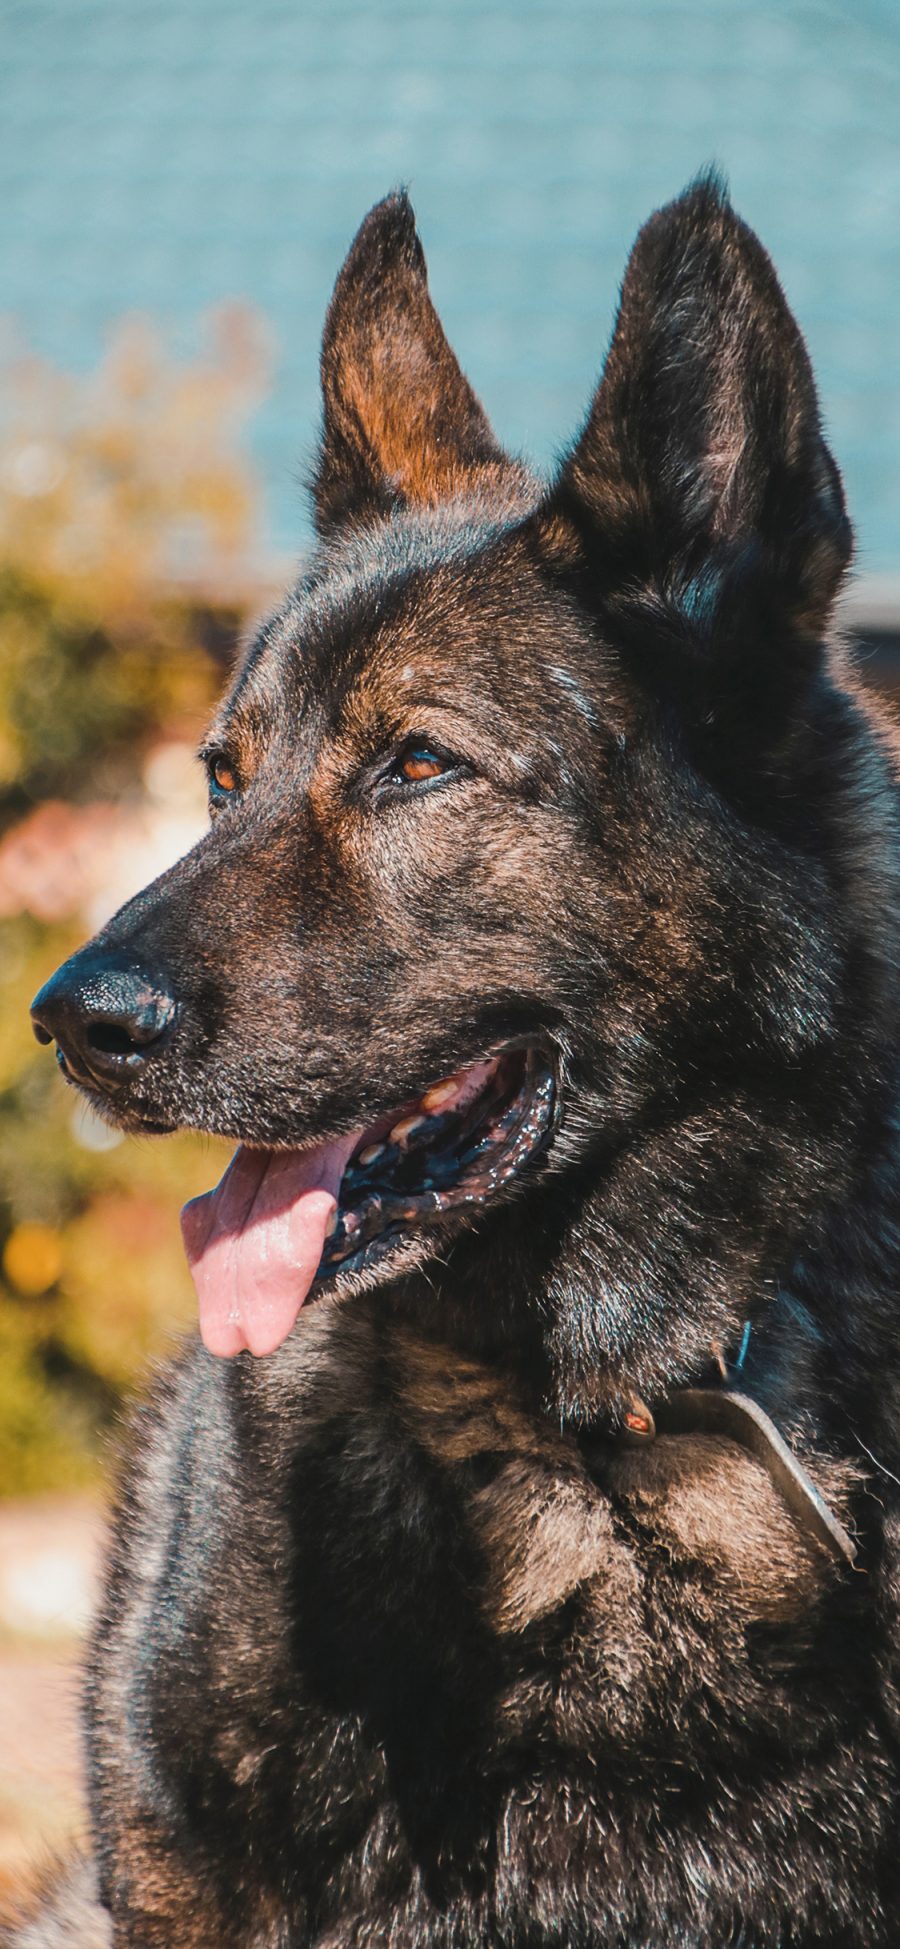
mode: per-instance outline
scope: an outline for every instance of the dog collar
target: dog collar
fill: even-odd
[[[857,1546],[818,1489],[769,1415],[750,1397],[729,1383],[725,1362],[718,1353],[717,1361],[724,1383],[678,1389],[660,1404],[655,1414],[636,1396],[624,1417],[621,1438],[632,1447],[653,1441],[657,1434],[672,1435],[703,1433],[730,1438],[761,1462],[801,1528],[821,1547],[852,1568],[856,1564]],[[749,1322],[745,1328],[735,1369],[739,1372],[745,1360],[750,1334]]]

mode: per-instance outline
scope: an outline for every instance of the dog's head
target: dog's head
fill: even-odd
[[[62,1072],[126,1130],[197,1128],[231,1135],[242,1146],[218,1193],[188,1209],[185,1227],[210,1348],[266,1353],[286,1335],[309,1288],[345,1295],[425,1269],[438,1296],[450,1262],[480,1307],[530,1305],[548,1347],[562,1408],[589,1413],[600,1370],[622,1364],[652,1392],[751,1307],[834,1158],[825,1097],[838,1117],[832,1064],[849,964],[833,895],[834,833],[822,808],[835,787],[821,636],[851,547],[839,478],[822,438],[808,357],[766,255],[713,181],[704,180],[649,221],[634,247],[606,367],[579,441],[548,489],[502,452],[441,331],[407,200],[392,196],[366,218],[336,285],[323,345],[324,428],[314,487],[320,544],[307,572],[250,646],[207,740],[210,832],[51,979],[33,1006],[37,1035],[56,1040]],[[795,1149],[795,1184],[783,1185],[786,1130]]]

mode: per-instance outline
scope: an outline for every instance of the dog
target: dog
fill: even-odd
[[[199,1949],[880,1949],[900,1931],[900,1359],[897,1351],[898,754],[888,726],[857,687],[832,617],[853,544],[838,470],[824,440],[808,354],[765,251],[710,174],[648,220],[631,253],[607,361],[581,433],[548,484],[504,453],[442,332],[407,197],[392,194],[365,219],[334,288],[322,350],[323,432],[312,484],[318,545],[300,580],[249,646],[204,747],[212,816],[208,834],[53,976],[34,1003],[34,1025],[69,1081],[122,1130],[221,1132],[239,1144],[221,1185],[183,1215],[202,1328],[140,1411],[120,1490],[85,1700],[95,1863],[58,1887],[20,1942]]]

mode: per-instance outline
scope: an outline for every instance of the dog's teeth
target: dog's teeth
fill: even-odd
[[[375,1162],[383,1155],[385,1148],[384,1144],[373,1144],[361,1151],[357,1159],[358,1164],[364,1167],[368,1167]]]
[[[421,1108],[428,1113],[432,1113],[443,1107],[458,1093],[459,1083],[453,1079],[448,1079],[435,1084],[427,1090],[421,1099]]]
[[[390,1141],[401,1145],[405,1144],[414,1132],[424,1126],[425,1119],[417,1115],[413,1115],[398,1122],[392,1129],[390,1133]]]

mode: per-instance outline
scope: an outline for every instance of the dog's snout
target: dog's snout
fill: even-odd
[[[81,952],[61,966],[36,996],[31,1010],[34,1035],[44,1045],[56,1040],[60,1064],[78,1079],[108,1080],[130,1072],[154,1052],[174,1023],[178,1006],[166,983],[135,966],[103,954]]]

